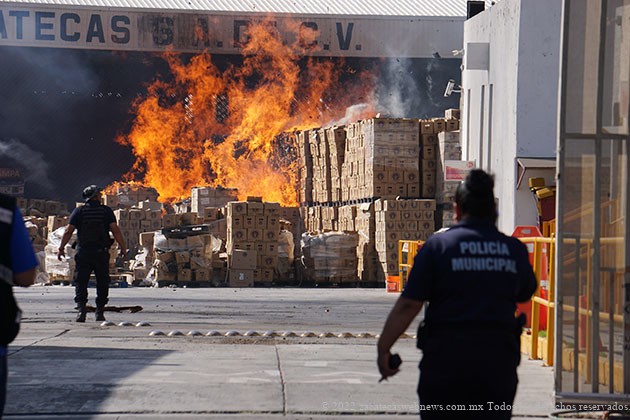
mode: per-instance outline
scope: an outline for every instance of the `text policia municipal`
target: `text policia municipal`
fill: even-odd
[[[513,258],[504,258],[511,256],[507,244],[497,241],[470,241],[460,243],[460,252],[462,256],[452,258],[451,265],[453,271],[488,271],[517,273],[516,262]]]

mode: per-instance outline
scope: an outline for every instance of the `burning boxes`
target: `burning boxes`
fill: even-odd
[[[212,212],[211,208],[220,208],[226,206],[228,202],[237,200],[237,190],[233,189],[206,187],[195,187],[191,189],[191,212],[195,212],[199,218],[205,218],[207,210],[210,214]]]

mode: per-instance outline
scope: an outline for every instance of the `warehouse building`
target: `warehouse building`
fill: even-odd
[[[120,178],[133,165],[134,157],[128,148],[113,141],[129,128],[132,117],[129,112],[134,100],[146,94],[146,85],[169,70],[161,52],[175,52],[187,59],[203,51],[209,52],[217,68],[224,69],[242,62],[241,49],[248,36],[247,29],[249,23],[264,19],[274,26],[285,42],[301,44],[305,56],[342,63],[347,70],[346,79],[359,69],[374,68],[379,73],[374,95],[382,112],[390,116],[423,118],[443,115],[444,110],[459,107],[457,95],[446,98],[442,94],[448,79],[459,80],[461,59],[452,53],[462,49],[463,27],[467,12],[467,2],[463,0],[432,2],[396,1],[383,8],[381,3],[367,1],[290,3],[278,1],[245,2],[193,1],[116,1],[78,0],[72,1],[0,2],[0,82],[3,87],[3,100],[0,106],[0,142],[13,144],[19,152],[13,156],[25,175],[27,196],[44,196],[73,202],[85,181],[106,185]]]

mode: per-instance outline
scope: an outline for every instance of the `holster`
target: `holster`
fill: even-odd
[[[422,349],[424,349],[429,337],[429,326],[425,320],[424,320],[420,322],[417,335],[417,348]]]

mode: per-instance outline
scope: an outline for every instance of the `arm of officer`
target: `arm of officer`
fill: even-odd
[[[389,368],[388,363],[391,355],[390,350],[401,334],[403,334],[420,311],[424,302],[407,298],[403,296],[400,296],[387,318],[384,327],[377,344],[378,357],[377,362],[379,370],[382,376],[386,378],[397,373],[397,369],[393,370]]]
[[[64,256],[65,256],[65,247],[68,243],[70,240],[75,229],[74,225],[68,224],[62,236],[60,246],[59,246],[57,255],[59,260]]]
[[[23,287],[27,287],[31,286],[34,282],[36,277],[37,267],[28,270],[24,272],[18,273],[14,273],[13,278],[14,284]]]
[[[115,239],[119,246],[120,250],[120,255],[123,256],[126,254],[126,244],[124,238],[120,229],[116,222],[112,222],[114,223],[110,223],[109,227]]]

